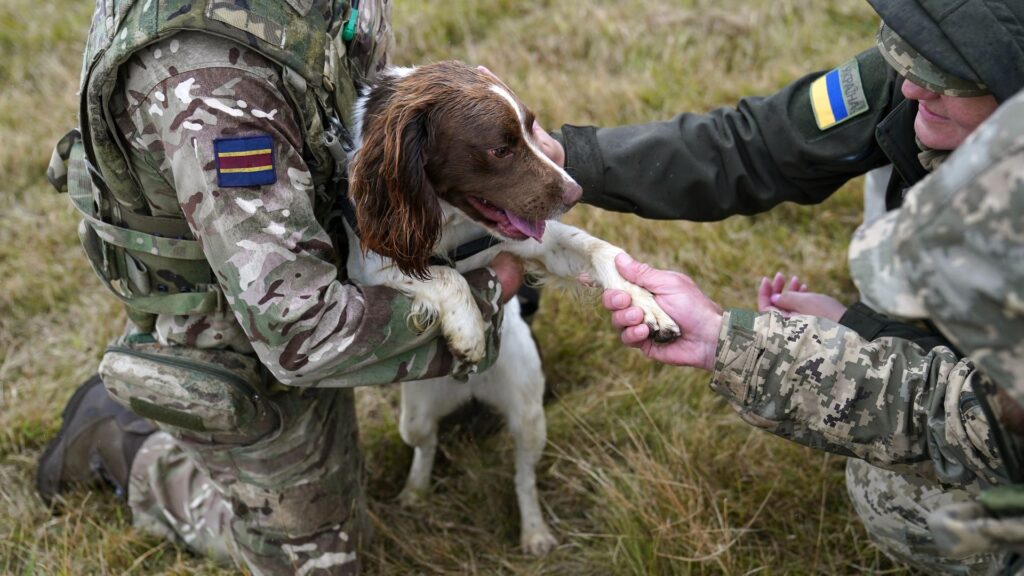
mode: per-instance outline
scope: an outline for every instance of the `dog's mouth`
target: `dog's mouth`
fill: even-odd
[[[483,198],[467,196],[467,201],[487,224],[505,237],[517,240],[524,240],[532,238],[540,242],[545,230],[545,220],[531,220],[523,218],[511,212],[501,208]]]

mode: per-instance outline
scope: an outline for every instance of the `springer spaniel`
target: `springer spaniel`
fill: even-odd
[[[352,280],[363,285],[389,285],[413,298],[413,324],[427,328],[436,320],[468,383],[452,377],[402,383],[400,435],[416,452],[401,500],[412,505],[426,494],[435,453],[439,420],[473,397],[492,406],[505,417],[516,444],[515,484],[521,518],[521,545],[527,553],[544,554],[557,542],[541,515],[533,471],[547,440],[542,402],[544,377],[536,344],[514,298],[505,306],[499,359],[485,372],[477,373],[474,366],[485,356],[485,323],[460,272],[485,266],[502,250],[523,257],[529,274],[574,281],[583,274],[599,287],[626,290],[641,309],[657,341],[668,341],[680,335],[678,327],[657,305],[649,292],[625,281],[616,270],[613,258],[623,250],[555,220],[581,198],[581,189],[566,172],[541,152],[531,133],[535,117],[504,84],[491,75],[459,62],[448,61],[412,68],[388,68],[357,102],[353,151],[349,155],[349,195],[355,210],[346,227],[351,248],[347,267]],[[445,266],[437,263],[474,237],[483,250]]]

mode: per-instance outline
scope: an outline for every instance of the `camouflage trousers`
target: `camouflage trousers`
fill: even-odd
[[[952,558],[942,555],[937,548],[927,524],[927,517],[932,511],[950,504],[975,501],[980,489],[975,483],[965,489],[946,488],[931,480],[911,474],[902,474],[874,466],[860,459],[848,458],[846,470],[846,482],[849,495],[857,514],[864,523],[873,542],[884,552],[893,559],[931,574],[963,574],[970,575],[993,573],[1001,564],[996,556],[988,555],[975,555],[958,558]]]
[[[136,528],[184,543],[197,553],[248,567],[255,574],[356,574],[359,570],[356,551],[367,534],[362,469],[352,389],[291,389],[269,394],[267,401],[276,417],[273,425],[211,436],[169,427],[147,439],[133,462],[128,497]]]

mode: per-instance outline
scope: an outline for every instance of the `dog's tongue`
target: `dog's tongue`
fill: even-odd
[[[506,213],[510,222],[514,227],[527,236],[533,238],[539,242],[541,241],[545,228],[545,221],[532,221],[523,219],[510,212]]]

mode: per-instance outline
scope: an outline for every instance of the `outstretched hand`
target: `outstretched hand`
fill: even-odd
[[[709,370],[713,368],[718,338],[723,318],[722,309],[702,293],[691,278],[681,273],[660,270],[634,260],[626,254],[619,254],[615,260],[618,271],[627,280],[653,293],[656,302],[680,327],[683,336],[668,344],[657,344],[649,339],[650,332],[643,319],[643,311],[632,306],[630,295],[620,290],[608,290],[604,292],[602,300],[604,307],[611,312],[613,326],[621,331],[621,340],[625,345],[642,350],[647,357],[668,364],[697,367]]]
[[[846,306],[830,296],[821,293],[809,292],[807,286],[794,276],[787,282],[781,272],[777,272],[772,281],[765,277],[760,280],[757,292],[758,312],[776,311],[786,318],[796,314],[809,315],[826,318],[837,323],[846,311]]]

